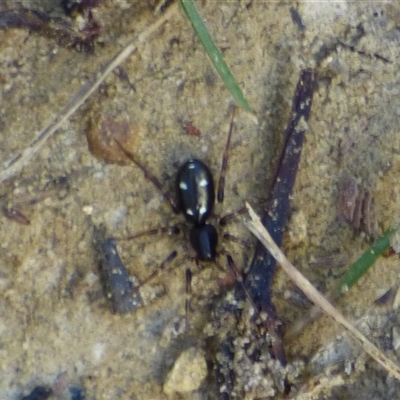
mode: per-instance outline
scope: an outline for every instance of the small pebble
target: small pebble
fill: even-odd
[[[207,366],[204,354],[201,350],[192,347],[180,354],[172,369],[168,375],[163,388],[165,394],[169,395],[175,392],[185,393],[197,390],[207,375]]]

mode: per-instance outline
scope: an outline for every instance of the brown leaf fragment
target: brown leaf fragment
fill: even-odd
[[[89,149],[94,156],[99,159],[107,162],[122,165],[126,165],[131,163],[130,159],[126,156],[125,152],[121,150],[121,145],[125,148],[131,149],[135,147],[135,144],[139,130],[139,126],[131,126],[128,122],[116,120],[108,117],[101,120],[93,117],[91,117],[90,125],[86,133]]]

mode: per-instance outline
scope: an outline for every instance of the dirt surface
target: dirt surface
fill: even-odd
[[[130,273],[141,282],[175,249],[180,254],[175,262],[142,290],[143,307],[124,316],[113,315],[102,291],[96,255],[92,244],[94,227],[105,226],[108,236],[125,237],[142,230],[184,222],[135,165],[108,164],[91,155],[85,137],[105,123],[128,134],[129,150],[172,192],[177,168],[190,157],[201,158],[217,177],[230,122],[232,98],[217,75],[182,12],[178,12],[114,73],[59,132],[53,135],[22,171],[0,185],[1,207],[14,208],[31,222],[27,225],[0,215],[0,398],[18,400],[38,385],[53,387],[53,398],[70,399],[69,387],[84,388],[87,399],[218,399],[211,363],[220,337],[213,322],[214,306],[233,293],[217,282],[226,275],[212,264],[198,272],[184,232],[179,238],[156,235],[118,244],[120,255]],[[343,271],[342,267],[315,266],[324,256],[351,262],[369,246],[368,238],[337,218],[336,207],[340,182],[350,176],[372,192],[380,232],[400,222],[400,157],[399,43],[400,9],[397,3],[322,2],[288,3],[245,1],[198,2],[200,12],[259,120],[243,111],[236,113],[224,204],[215,208],[220,216],[239,208],[246,198],[260,212],[266,199],[300,69],[317,68],[318,83],[292,203],[292,214],[283,246],[290,259],[324,292]],[[99,29],[93,52],[78,51],[76,46],[25,28],[0,30],[0,129],[0,160],[2,166],[26,147],[92,75],[99,71],[125,44],[157,19],[152,3],[104,0],[92,12]],[[290,363],[283,374],[291,384],[291,396],[302,398],[400,399],[399,384],[371,360],[330,319],[323,318],[285,346]],[[398,301],[378,307],[373,302],[389,289],[398,287],[400,265],[397,255],[381,259],[339,305],[348,318],[359,321],[360,329],[399,364]],[[237,379],[234,398],[252,399],[284,397],[285,387],[279,379],[281,368],[265,355],[263,365],[235,364]],[[77,32],[87,21],[83,15],[74,20],[65,15],[59,1],[0,1],[0,12],[25,6],[70,23]],[[246,247],[221,240],[222,245],[243,269],[250,261],[254,242],[239,219],[226,227],[228,232],[251,243]],[[279,315],[286,327],[306,311],[282,299],[293,289],[281,272],[277,274],[274,290]],[[208,378],[171,389],[170,372],[179,367],[203,378],[203,358],[207,360]],[[185,269],[191,265],[193,298],[189,332],[183,332],[185,317]],[[198,366],[173,365],[194,352]],[[189,122],[201,131],[201,137],[188,134],[183,127]],[[235,345],[238,350],[247,340],[238,335]],[[243,320],[242,333],[251,330],[251,322]],[[220,256],[220,264],[225,266],[225,256]],[[182,386],[197,389],[187,393]]]

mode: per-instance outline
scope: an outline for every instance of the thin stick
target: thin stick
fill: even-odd
[[[281,266],[283,270],[287,273],[289,277],[306,295],[310,300],[320,307],[330,316],[336,321],[345,327],[359,342],[366,352],[380,364],[390,373],[400,380],[400,368],[392,361],[388,358],[343,316],[343,315],[334,308],[290,262],[275,243],[270,235],[261,222],[259,218],[249,204],[246,201],[246,206],[248,210],[251,220],[244,222],[249,229],[261,242]]]
[[[390,240],[395,231],[395,229],[390,228],[369,247],[349,268],[345,274],[337,281],[332,289],[325,294],[325,296],[329,301],[333,303],[341,296],[348,292],[348,291],[369,269],[384,252],[388,250],[391,244]],[[290,330],[285,333],[285,338],[291,340],[295,338],[299,333],[300,331],[320,317],[322,313],[320,307],[313,306],[306,315],[294,322]]]
[[[86,82],[76,95],[73,96],[67,104],[46,128],[41,131],[35,140],[19,154],[5,164],[5,168],[0,173],[0,183],[14,175],[27,164],[32,157],[55,131],[60,128],[65,121],[76,112],[79,107],[94,93],[106,78],[114,69],[120,65],[132,54],[138,50],[138,42],[143,43],[161,26],[176,13],[179,5],[175,4],[170,7],[168,11],[163,15],[153,24],[134,39],[105,66],[100,71],[93,79]]]

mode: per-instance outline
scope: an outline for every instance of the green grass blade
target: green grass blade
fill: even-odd
[[[388,229],[384,234],[373,243],[369,249],[365,252],[353,263],[349,269],[341,278],[337,283],[335,287],[335,295],[339,295],[346,292],[360,279],[362,275],[366,273],[373,264],[385,251],[389,249],[390,245],[390,238],[395,231],[395,229]]]
[[[223,58],[222,54],[215,44],[207,28],[198,13],[193,0],[178,0],[188,18],[191,22],[193,27],[204,47],[209,57],[226,85],[232,94],[235,100],[240,106],[249,111],[251,111],[251,109],[239,86],[233,76],[229,68]]]

